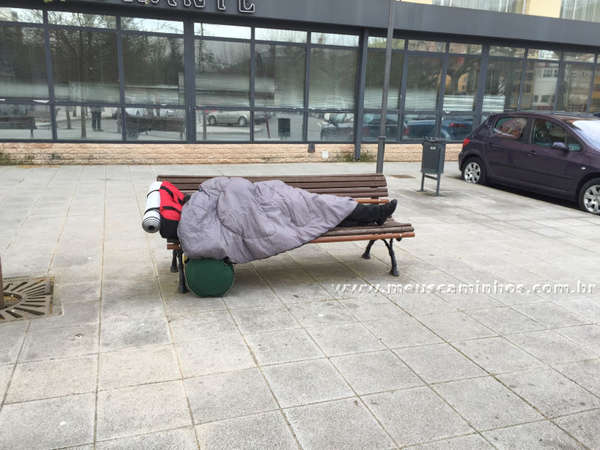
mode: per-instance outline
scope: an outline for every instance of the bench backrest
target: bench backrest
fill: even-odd
[[[344,175],[320,175],[298,176],[275,176],[253,177],[243,177],[253,182],[273,180],[280,180],[294,187],[304,189],[314,193],[335,195],[355,198],[376,199],[389,196],[385,176],[381,174],[346,174]],[[196,191],[201,183],[214,176],[193,176],[159,175],[156,181],[169,181],[184,193],[192,193]]]

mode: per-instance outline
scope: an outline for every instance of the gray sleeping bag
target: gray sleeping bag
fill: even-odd
[[[272,256],[300,246],[316,238],[335,227],[356,209],[357,202],[351,198],[314,194],[301,189],[294,188],[280,181],[269,181],[253,183],[243,178],[216,177],[204,182],[183,207],[178,230],[178,236],[184,252],[190,258],[205,258],[222,259],[227,257],[234,263],[243,263]]]

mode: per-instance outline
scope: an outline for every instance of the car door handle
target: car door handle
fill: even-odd
[[[536,156],[536,151],[532,150],[533,151],[528,152],[528,156],[531,157]]]

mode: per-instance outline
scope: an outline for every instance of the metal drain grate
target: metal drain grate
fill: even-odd
[[[52,314],[52,281],[48,278],[15,278],[4,280],[4,293],[5,307],[0,310],[0,323],[10,321],[38,318]]]

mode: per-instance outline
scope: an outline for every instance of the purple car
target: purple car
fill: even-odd
[[[584,211],[600,215],[600,118],[589,115],[578,115],[566,113],[546,113],[516,112],[492,115],[468,137],[464,140],[462,150],[459,155],[459,166],[465,182],[477,184],[494,183],[517,187],[525,190],[578,202]]]

